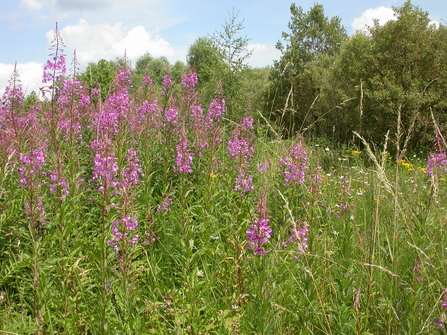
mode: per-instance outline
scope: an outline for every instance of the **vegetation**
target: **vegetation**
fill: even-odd
[[[282,34],[288,45],[278,44],[283,55],[275,65],[272,75],[271,88],[268,94],[270,109],[267,115],[279,121],[286,133],[295,132],[306,133],[310,137],[323,137],[345,143],[353,140],[353,131],[359,131],[367,138],[376,143],[381,143],[386,133],[401,126],[401,138],[392,140],[410,148],[431,148],[434,132],[431,113],[445,125],[445,101],[441,92],[445,92],[447,29],[445,25],[431,24],[427,13],[407,2],[401,7],[394,8],[396,17],[382,26],[377,22],[365,32],[358,32],[348,39],[338,18],[329,19],[324,16],[322,5],[315,5],[307,14],[292,4],[292,17],[289,28],[292,32]]]
[[[447,157],[442,89],[445,81],[445,27],[430,26],[425,13],[408,3],[396,9],[397,20],[380,27],[377,23],[367,33],[347,37],[338,20],[325,18],[322,6],[315,5],[308,14],[292,5],[291,34],[284,34],[283,57],[270,69],[231,68],[214,38],[200,38],[191,46],[188,66],[145,54],[132,68],[126,58],[92,64],[80,75],[76,67],[67,71],[57,28],[50,61],[46,64],[42,101],[34,95],[24,99],[17,70],[12,75],[0,106],[0,334],[423,334],[444,333],[447,322],[445,209]],[[235,95],[226,95],[225,72],[237,77],[241,90]],[[426,63],[410,46],[425,52]],[[427,150],[414,150],[425,142]]]

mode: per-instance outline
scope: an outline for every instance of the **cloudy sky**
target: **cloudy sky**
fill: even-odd
[[[57,21],[63,41],[66,46],[67,64],[71,63],[74,49],[82,71],[89,62],[96,62],[101,59],[112,60],[123,56],[125,50],[128,57],[133,63],[147,51],[156,57],[165,55],[172,64],[178,60],[185,61],[188,48],[199,37],[206,36],[220,29],[233,8],[239,12],[239,19],[244,21],[245,28],[243,34],[250,38],[250,47],[254,52],[248,63],[254,67],[270,65],[281,56],[274,46],[281,37],[281,32],[288,31],[287,25],[290,18],[290,5],[294,0],[0,0],[0,34],[2,41],[0,48],[0,94],[2,94],[16,62],[24,90],[28,93],[34,90],[38,91],[43,70],[43,65],[47,60]],[[307,11],[317,2],[324,6],[326,17],[339,16],[349,35],[366,24],[372,24],[372,19],[377,18],[383,23],[393,18],[392,6],[401,6],[405,0],[319,0],[302,0],[294,2]],[[445,24],[447,19],[447,0],[414,0],[411,2],[429,13],[431,20]]]

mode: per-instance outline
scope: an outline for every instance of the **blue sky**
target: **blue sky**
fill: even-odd
[[[243,34],[250,38],[250,49],[254,51],[248,62],[252,67],[272,65],[274,59],[279,59],[280,55],[274,46],[281,37],[281,33],[288,30],[287,25],[290,18],[290,6],[293,1],[285,0],[142,0],[0,0],[0,34],[2,41],[0,48],[0,94],[4,90],[16,61],[24,90],[28,93],[39,88],[44,64],[48,58],[49,50],[57,21],[66,48],[67,64],[71,63],[73,53],[75,49],[82,69],[90,62],[96,62],[101,59],[113,59],[124,56],[124,49],[133,63],[147,51],[154,56],[166,56],[172,64],[177,60],[185,61],[188,48],[199,37],[206,36],[220,29],[233,8],[239,12],[239,19],[244,21],[245,28]],[[328,17],[339,16],[349,35],[366,24],[371,24],[373,17],[380,19],[382,24],[393,17],[392,6],[401,6],[405,0],[341,0],[337,1],[321,0],[302,0],[294,2],[306,11],[316,3],[322,4]],[[431,20],[445,24],[447,20],[447,0],[412,0],[413,4],[428,12]]]

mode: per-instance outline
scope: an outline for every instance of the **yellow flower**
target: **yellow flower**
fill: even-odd
[[[210,177],[213,179],[215,179],[219,177],[217,176],[219,175],[210,173]]]
[[[418,167],[418,170],[424,173],[426,173],[426,168],[420,167]]]
[[[352,150],[352,152],[351,150],[352,154],[359,155],[363,152],[361,151]]]
[[[395,161],[402,166],[406,168],[410,171],[414,171],[413,166],[414,165],[410,163],[405,161],[405,160],[402,159],[400,160]]]

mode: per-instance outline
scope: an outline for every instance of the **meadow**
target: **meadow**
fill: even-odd
[[[18,72],[13,73],[0,110],[0,334],[413,334],[443,333],[447,322],[446,263],[446,146],[440,130],[432,153],[410,153],[400,143],[384,138],[382,144],[373,145],[358,134],[358,146],[343,146],[324,141],[310,142],[303,136],[284,139],[267,119],[249,108],[236,120],[228,120],[224,93],[218,86],[211,102],[204,104],[195,90],[198,76],[190,69],[183,76],[182,85],[175,85],[167,74],[159,90],[148,75],[131,95],[132,78],[125,58],[105,100],[98,88],[89,92],[76,77],[77,61],[68,72],[56,37],[51,60],[46,66],[43,84],[44,100],[30,106],[24,105]]]

